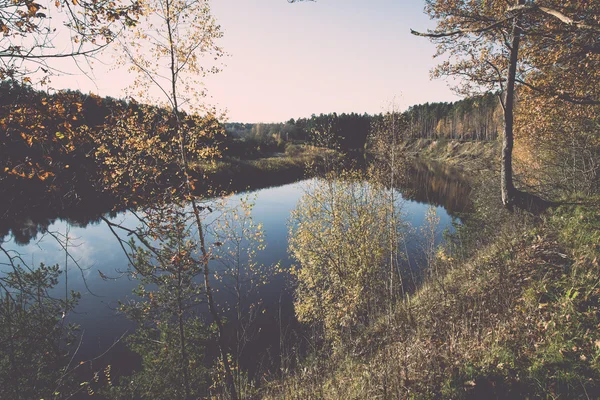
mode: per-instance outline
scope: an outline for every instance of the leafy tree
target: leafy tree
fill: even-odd
[[[190,175],[189,164],[191,156],[207,158],[217,153],[211,145],[194,148],[192,133],[184,123],[182,109],[184,105],[189,109],[201,110],[201,100],[204,93],[200,90],[201,80],[206,74],[219,71],[216,67],[206,68],[202,63],[204,55],[216,59],[223,54],[216,41],[222,36],[220,28],[211,14],[208,0],[154,0],[147,4],[144,24],[121,42],[124,55],[136,77],[133,89],[137,95],[150,99],[154,97],[154,90],[158,91],[161,100],[171,111],[174,121],[171,131],[170,144],[174,150],[174,157],[164,161],[178,164],[184,184],[181,188],[174,187],[167,191],[165,199],[176,205],[177,210],[156,224],[149,225],[153,230],[148,234],[156,240],[169,236],[169,226],[178,225],[190,218],[194,225],[194,235],[186,239],[199,255],[191,259],[201,270],[204,283],[204,295],[212,318],[216,327],[217,342],[225,374],[226,388],[232,398],[237,400],[237,392],[232,374],[222,318],[213,295],[209,262],[212,257],[212,251],[205,238],[204,213],[211,208],[201,206],[194,194],[198,180]],[[180,335],[183,355],[184,334]],[[192,393],[186,389],[186,399]],[[146,242],[145,246],[150,248],[151,244]]]
[[[389,229],[390,223],[395,230],[400,230],[399,220],[393,220],[390,211],[390,191],[375,182],[368,182],[358,173],[342,173],[339,177],[329,176],[325,179],[316,181],[308,187],[306,193],[300,200],[290,222],[289,246],[291,254],[298,263],[295,307],[299,320],[319,327],[322,331],[324,338],[339,343],[349,338],[359,326],[368,324],[370,320],[385,304],[389,267],[386,263],[389,256],[388,247],[391,240],[400,236]]]
[[[137,29],[126,32],[118,41],[123,54],[122,63],[126,64],[135,75],[135,80],[129,90],[131,95],[148,101],[155,104],[167,105],[177,118],[184,107],[191,111],[202,111],[203,99],[206,93],[203,89],[203,80],[207,75],[219,72],[219,66],[208,64],[225,54],[217,42],[223,36],[220,27],[211,14],[209,2],[205,0],[154,0],[146,2],[144,13]]]
[[[89,133],[92,138],[97,167],[102,173],[101,188],[118,195],[123,204],[132,205],[141,204],[145,197],[168,197],[172,195],[171,190],[185,189],[186,177],[181,167],[181,147],[177,130],[185,129],[186,133],[184,146],[194,159],[213,158],[219,151],[218,143],[223,134],[215,115],[180,114],[178,122],[171,111],[140,104],[133,104],[121,109],[113,109],[114,116],[106,119],[106,124],[93,133]]]
[[[121,310],[140,325],[136,333],[127,339],[131,348],[142,356],[142,369],[131,377],[124,378],[120,385],[109,390],[114,398],[148,398],[165,399],[182,398],[189,399],[207,395],[208,374],[203,365],[204,346],[209,334],[208,330],[199,318],[199,306],[205,303],[205,290],[198,282],[203,273],[203,263],[197,259],[198,250],[196,242],[190,239],[195,223],[189,214],[182,213],[177,204],[147,209],[142,224],[137,230],[131,232],[138,241],[131,240],[129,244],[131,251],[130,261],[134,269],[133,275],[140,278],[141,284],[135,292],[139,299],[122,305]]]
[[[549,196],[566,195],[575,193],[592,194],[600,190],[600,126],[598,117],[600,106],[569,103],[557,98],[551,99],[532,91],[528,91],[520,95],[524,104],[532,105],[528,107],[521,107],[517,116],[517,124],[521,134],[516,137],[515,159],[520,162],[515,165],[517,173],[521,170],[521,176],[525,176],[524,184],[544,192]],[[523,170],[535,173],[525,174]]]
[[[30,75],[38,71],[45,73],[54,72],[49,60],[68,57],[76,59],[92,56],[113,42],[123,28],[134,26],[141,10],[141,3],[137,1],[123,1],[65,0],[48,1],[40,3],[32,0],[5,0],[0,3],[0,30],[2,34],[0,38],[0,80],[22,78],[26,82],[31,82]],[[71,46],[62,46],[69,39]]]
[[[531,201],[544,204],[541,200],[516,189],[513,183],[512,155],[514,143],[514,121],[516,84],[557,96],[565,100],[576,102],[597,102],[595,98],[571,91],[552,78],[553,84],[539,84],[540,77],[551,77],[556,68],[551,65],[552,55],[559,55],[565,62],[561,64],[563,74],[574,80],[580,75],[575,65],[567,62],[568,55],[593,56],[597,51],[591,41],[600,30],[597,20],[600,10],[597,3],[547,0],[532,2],[521,0],[510,2],[501,1],[471,2],[429,0],[425,11],[433,18],[438,20],[438,28],[425,34],[412,31],[413,34],[428,37],[438,44],[438,55],[449,53],[450,59],[442,63],[434,72],[435,76],[452,75],[465,78],[459,90],[464,93],[471,93],[483,90],[499,90],[501,103],[504,113],[504,128],[501,171],[501,191],[504,205],[510,208],[514,205],[527,206]],[[554,41],[555,35],[559,35],[559,39]]]
[[[395,189],[401,181],[401,173],[404,169],[405,160],[400,157],[399,145],[401,144],[401,135],[407,130],[406,116],[394,109],[375,119],[371,127],[371,149],[375,156],[374,175],[378,182],[389,189],[388,198],[388,204],[386,208],[388,227],[388,248],[389,260],[388,287],[390,315],[393,311],[397,293],[401,293],[403,298],[405,289],[400,269],[400,254],[398,250],[398,244],[402,239],[399,227],[402,216],[397,207],[400,198],[396,193]]]
[[[233,356],[235,381],[241,398],[251,397],[244,390],[246,377],[241,367],[242,357],[247,347],[251,346],[252,341],[260,332],[257,328],[256,323],[258,319],[265,310],[258,292],[261,287],[267,285],[274,276],[281,270],[279,265],[265,265],[256,261],[257,254],[265,249],[264,234],[261,224],[256,224],[252,217],[253,204],[247,196],[238,200],[232,207],[226,199],[216,206],[220,214],[211,225],[211,236],[215,241],[213,255],[218,264],[215,268],[215,276],[220,286],[228,298],[222,300],[223,314],[232,314],[232,322],[234,329],[234,347]]]

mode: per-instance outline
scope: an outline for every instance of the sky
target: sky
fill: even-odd
[[[426,39],[410,35],[410,28],[423,31],[436,25],[423,11],[425,0],[319,0],[312,2],[289,3],[285,0],[211,0],[212,10],[225,34],[219,43],[228,54],[222,61],[225,65],[221,73],[206,78],[207,103],[226,113],[228,120],[234,122],[280,122],[321,113],[338,112],[377,113],[394,108],[403,110],[414,104],[442,101],[453,101],[458,99],[445,80],[430,80],[430,71],[440,60],[432,58],[436,47]],[[101,56],[102,62],[94,62],[93,79],[79,73],[51,79],[55,89],[69,88],[106,96],[123,97],[125,88],[130,80],[126,72],[112,68],[112,56]]]

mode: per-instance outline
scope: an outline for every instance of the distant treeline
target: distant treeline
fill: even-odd
[[[412,138],[471,140],[495,140],[501,131],[503,126],[502,111],[496,95],[489,93],[482,96],[468,98],[452,103],[427,103],[410,107],[405,113],[408,124],[407,135]]]
[[[310,118],[291,119],[283,123],[224,123],[227,135],[230,142],[230,150],[237,155],[250,147],[271,151],[281,150],[286,142],[307,142],[313,144],[330,146],[335,145],[345,151],[365,149],[372,124],[378,119],[382,118],[382,114],[375,115],[351,113],[347,114],[330,113],[317,115],[313,114]],[[502,128],[502,116],[497,96],[491,93],[481,96],[469,98],[451,103],[429,103],[413,106],[403,113],[404,120],[403,133],[405,137],[413,138],[468,140],[496,140]]]
[[[11,82],[1,82],[0,89],[0,181],[5,184],[19,178],[37,179],[44,182],[46,192],[75,180],[96,190],[104,189],[108,177],[112,176],[103,157],[132,158],[132,129],[139,133],[140,140],[159,139],[166,151],[176,145],[171,135],[175,121],[169,110],[109,97],[104,98],[75,91],[64,91],[50,94]],[[371,128],[383,115],[333,113],[295,119],[282,123],[220,123],[210,116],[182,115],[181,120],[188,130],[188,140],[193,141],[195,148],[212,148],[223,156],[244,159],[263,157],[286,150],[286,146],[304,143],[327,147],[335,147],[345,152],[367,149]],[[494,95],[489,94],[452,103],[429,103],[411,107],[403,113],[403,135],[409,138],[476,140],[495,140],[501,129],[501,111]],[[146,154],[143,165],[153,165],[152,155]],[[150,170],[153,182],[162,178]],[[168,172],[161,169],[164,180],[170,179]],[[141,193],[145,188],[136,188]]]
[[[228,139],[228,147],[232,155],[240,156],[242,151],[248,153],[249,149],[257,147],[261,150],[274,151],[283,151],[286,143],[307,143],[319,146],[332,147],[336,146],[345,151],[364,149],[373,117],[367,114],[342,114],[333,113],[327,114],[313,115],[309,118],[292,119],[283,123],[224,123]]]

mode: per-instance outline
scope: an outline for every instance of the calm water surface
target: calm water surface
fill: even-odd
[[[113,365],[114,374],[127,373],[140,364],[137,356],[129,352],[122,342],[111,347],[116,340],[135,329],[135,324],[116,312],[118,302],[133,298],[132,290],[139,283],[121,274],[127,269],[128,263],[126,256],[105,222],[93,223],[81,228],[62,220],[57,220],[49,224],[48,231],[63,233],[68,232],[70,238],[69,251],[83,270],[78,269],[73,260],[68,260],[68,275],[69,289],[79,291],[82,296],[74,314],[69,317],[71,322],[80,325],[83,336],[82,344],[77,356],[77,360],[87,360],[107,352],[96,361],[95,367],[109,363]],[[457,177],[444,171],[417,165],[410,172],[410,179],[403,183],[404,211],[410,224],[416,228],[423,224],[425,213],[430,204],[434,205],[440,218],[440,232],[447,228],[452,229],[452,223],[457,212],[464,212],[467,207],[468,186]],[[257,261],[264,264],[279,264],[288,269],[292,262],[287,252],[288,218],[303,193],[307,180],[281,186],[263,189],[251,193],[255,204],[252,213],[255,222],[263,225],[265,235],[266,249],[258,254]],[[256,338],[247,349],[242,361],[248,368],[259,363],[266,366],[277,352],[279,342],[280,314],[283,325],[292,326],[296,324],[293,311],[293,297],[286,278],[278,275],[267,285],[261,288],[260,295],[267,309],[258,322],[260,330]],[[3,247],[17,250],[30,265],[36,265],[40,263],[65,265],[65,254],[55,239],[48,235],[39,234],[27,244],[17,244],[9,235],[5,237]],[[109,219],[132,228],[136,226],[137,221],[131,213],[124,212]],[[64,273],[56,293],[64,293]],[[236,202],[243,194],[232,196],[229,202]],[[101,273],[106,277],[116,279],[102,279]]]

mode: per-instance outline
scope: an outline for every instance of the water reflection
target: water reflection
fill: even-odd
[[[462,213],[468,212],[471,206],[470,199],[471,188],[468,182],[463,176],[460,171],[449,166],[438,163],[422,161],[417,159],[405,166],[398,189],[402,194],[405,199],[434,205],[443,207],[450,215],[458,215]]]
[[[70,316],[71,321],[81,326],[84,340],[77,356],[78,360],[89,359],[103,353],[122,335],[136,328],[133,323],[115,312],[118,302],[132,298],[131,290],[139,283],[124,276],[119,279],[102,279],[117,277],[128,267],[128,261],[113,234],[105,223],[98,223],[99,217],[113,208],[111,202],[82,202],[80,207],[72,207],[62,210],[50,206],[45,216],[42,207],[37,207],[29,214],[24,200],[19,207],[12,207],[13,213],[0,219],[0,235],[12,234],[4,238],[3,247],[16,250],[33,265],[42,262],[64,266],[64,255],[59,244],[50,236],[40,234],[49,231],[67,233],[73,238],[69,248],[74,259],[68,266],[69,288],[83,293],[76,313]],[[470,187],[456,172],[436,165],[418,163],[409,167],[398,190],[406,200],[404,208],[411,226],[420,227],[429,204],[435,205],[440,219],[440,229],[451,228],[454,214],[468,211]],[[254,221],[263,225],[267,249],[259,253],[257,261],[264,264],[280,263],[285,270],[292,264],[287,251],[287,223],[290,213],[303,193],[304,185],[302,181],[255,191]],[[287,287],[287,279],[282,275],[273,278],[258,294],[266,308],[266,312],[260,316],[258,333],[246,353],[241,365],[248,369],[260,364],[267,368],[277,367],[274,354],[278,354],[280,326],[295,326],[292,291]],[[140,363],[137,357],[129,352],[123,344],[118,344],[98,362],[113,365],[113,375],[128,373]],[[112,222],[131,227],[137,226],[138,220],[129,212],[113,212],[106,217]],[[64,282],[55,289],[57,294],[64,293]],[[85,269],[79,270],[74,264],[75,259]]]
[[[81,178],[74,178],[68,185],[47,187],[44,183],[36,180],[17,179],[13,177],[0,177],[0,211],[0,239],[10,235],[13,242],[20,244],[25,244],[47,231],[57,220],[68,221],[71,226],[83,227],[100,220],[102,216],[113,217],[129,208],[131,204],[142,204],[150,197],[138,192],[137,198],[131,198],[133,194],[111,193],[94,187],[93,183]],[[199,186],[196,195],[207,198],[209,189],[212,197],[216,193],[228,193],[255,190],[288,184],[303,179],[306,171],[302,167],[296,166],[285,168],[281,170],[273,169],[266,170],[238,161],[229,161],[229,168],[222,168],[214,172],[207,172],[207,181],[211,181],[210,188]],[[154,187],[148,189],[149,193],[160,188]]]

